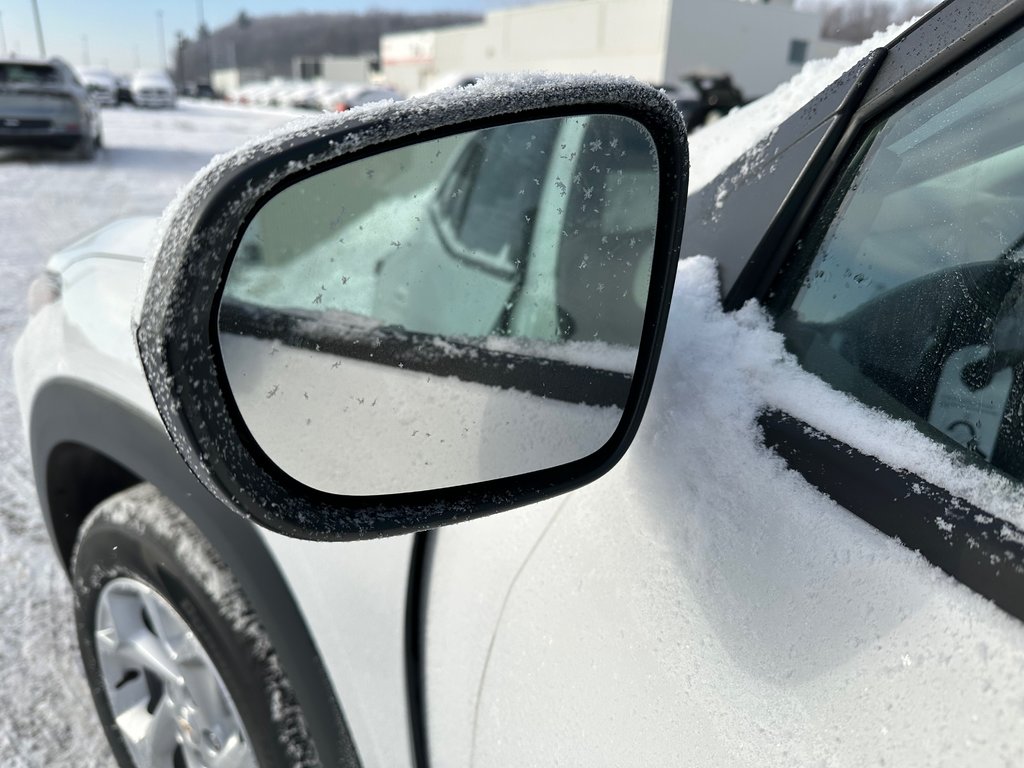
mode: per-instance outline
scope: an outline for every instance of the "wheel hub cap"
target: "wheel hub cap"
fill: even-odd
[[[104,689],[122,738],[137,768],[258,768],[250,741],[234,703],[216,667],[184,619],[156,590],[132,578],[117,578],[102,588],[96,607],[95,642]]]

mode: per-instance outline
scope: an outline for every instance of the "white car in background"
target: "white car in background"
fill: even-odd
[[[200,174],[164,218],[120,221],[54,256],[31,290],[32,317],[15,350],[15,379],[44,520],[74,590],[79,643],[98,715],[121,768],[306,765],[411,768],[527,765],[866,766],[1024,766],[1024,320],[1024,27],[1024,0],[951,0],[876,49],[815,66],[772,95],[728,115],[688,143],[676,107],[649,87],[613,78],[518,77],[300,123],[224,157]]]
[[[101,106],[115,106],[119,103],[118,98],[119,85],[117,76],[108,70],[95,68],[78,68],[78,76],[95,102]]]
[[[130,83],[130,90],[133,103],[141,107],[164,108],[171,108],[175,106],[177,97],[174,83],[166,72],[159,70],[145,70],[134,73]]]

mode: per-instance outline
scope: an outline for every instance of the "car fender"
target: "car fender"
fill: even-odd
[[[80,521],[104,496],[140,481],[151,482],[188,515],[219,553],[241,585],[263,623],[285,669],[325,766],[359,766],[360,762],[344,716],[307,625],[275,559],[253,525],[212,497],[197,481],[182,462],[158,420],[79,380],[51,378],[35,393],[29,423],[29,442],[42,511],[49,534],[66,568]]]

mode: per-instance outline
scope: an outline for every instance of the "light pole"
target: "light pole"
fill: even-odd
[[[206,69],[206,81],[209,82],[212,76],[212,58],[211,43],[205,23],[203,0],[197,0],[197,9],[199,25],[198,35],[200,39],[200,45],[202,46],[201,55],[205,59]]]
[[[46,53],[44,39],[37,0],[32,0],[32,4],[37,37],[38,46],[41,58],[46,58]]]
[[[7,56],[8,52],[7,49],[6,38],[3,26],[2,18],[2,14],[0,14],[0,55]]]
[[[86,66],[90,66],[90,60],[89,49],[88,36],[83,34],[82,37],[83,65]]]
[[[167,68],[167,61],[165,45],[165,40],[163,20],[163,10],[156,10],[158,44],[159,64],[159,68],[163,70]]]

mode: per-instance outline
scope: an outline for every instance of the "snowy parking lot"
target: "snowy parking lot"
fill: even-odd
[[[174,111],[150,111],[122,108],[103,112],[105,149],[94,162],[78,162],[58,154],[0,153],[0,231],[4,236],[0,259],[0,764],[8,768],[73,766],[77,768],[113,765],[80,666],[73,626],[70,591],[48,539],[38,508],[35,489],[11,381],[11,352],[26,318],[26,289],[52,252],[113,219],[133,214],[159,213],[184,183],[214,155],[288,120],[289,114],[185,103]]]

